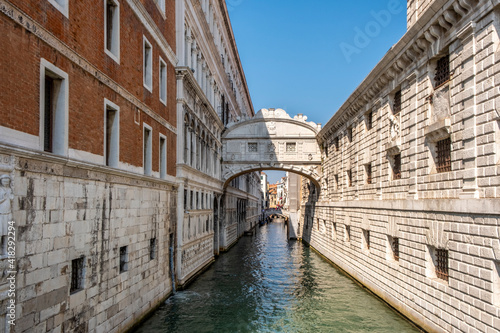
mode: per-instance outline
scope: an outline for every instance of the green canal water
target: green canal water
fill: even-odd
[[[243,237],[229,252],[221,255],[212,266],[184,291],[178,292],[167,300],[136,332],[146,333],[165,332],[197,333],[204,332],[301,332],[419,332],[419,330],[380,300],[361,287],[300,242],[287,240],[284,224],[272,223],[259,229],[254,237]]]

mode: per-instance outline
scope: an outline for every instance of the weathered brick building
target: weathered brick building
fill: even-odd
[[[175,177],[177,128],[175,67],[176,63],[175,0],[120,0],[80,1],[58,0],[1,0],[0,5],[0,73],[0,175],[11,180],[11,206],[2,206],[2,214],[11,214],[17,231],[16,331],[79,331],[114,332],[126,329],[169,294],[172,289],[169,261],[175,240],[177,185]],[[1,258],[1,326],[4,322],[7,302],[7,252],[4,246]]]
[[[408,31],[377,65],[319,133],[318,138],[324,149],[323,184],[319,198],[304,181],[301,229],[302,237],[329,259],[426,330],[436,332],[498,332],[500,321],[500,93],[498,86],[500,37],[500,2],[480,0],[408,1]]]

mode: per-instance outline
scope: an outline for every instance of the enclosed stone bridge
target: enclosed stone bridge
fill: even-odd
[[[262,109],[252,118],[244,118],[229,124],[227,129],[222,136],[223,149],[222,154],[223,180],[226,186],[233,178],[252,171],[271,170],[281,170],[296,173],[311,179],[319,190],[321,181],[321,151],[316,137],[322,126],[311,122],[307,122],[307,117],[300,114],[292,118],[283,109]]]

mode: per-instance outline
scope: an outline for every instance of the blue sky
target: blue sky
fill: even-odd
[[[348,1],[326,0],[226,0],[237,45],[256,113],[260,108],[283,108],[292,116],[301,113],[308,116],[309,121],[325,124],[386,53],[406,32],[406,0],[356,0]],[[267,171],[271,183],[276,182],[284,173]]]

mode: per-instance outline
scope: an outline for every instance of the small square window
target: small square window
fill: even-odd
[[[120,273],[127,271],[128,271],[128,260],[129,262],[128,253],[128,246],[123,246],[122,248],[121,246],[119,251],[120,257],[120,266],[119,264]]]
[[[430,246],[427,247],[428,251],[427,266],[426,271],[428,276],[432,278],[436,278],[441,280],[448,281],[449,280],[448,263],[448,251],[444,249],[441,249]]]
[[[157,243],[156,238],[151,238],[150,241],[149,251],[150,255],[150,260],[152,260],[156,258],[157,252]]]
[[[286,152],[296,152],[296,143],[286,143]]]
[[[70,293],[74,293],[83,289],[84,287],[84,257],[83,257],[72,260],[71,281]]]
[[[256,143],[248,143],[248,152],[258,152],[258,144]]]
[[[446,83],[450,80],[450,68],[449,55],[445,55],[437,61],[436,66],[435,74],[434,79],[436,89],[437,88],[442,85]]]

